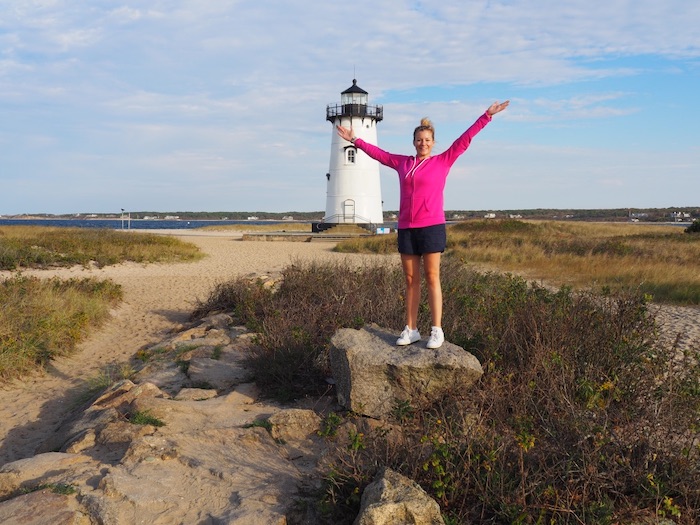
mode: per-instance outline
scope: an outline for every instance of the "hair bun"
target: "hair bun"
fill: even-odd
[[[433,125],[429,118],[425,117],[421,119],[420,125],[415,128],[413,133],[414,141],[416,138],[416,134],[421,131],[430,131],[434,141],[435,131]]]

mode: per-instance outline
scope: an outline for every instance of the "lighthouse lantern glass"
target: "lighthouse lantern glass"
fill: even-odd
[[[348,104],[363,105],[367,105],[368,100],[366,94],[358,93],[346,93],[341,95],[341,104],[345,105]]]

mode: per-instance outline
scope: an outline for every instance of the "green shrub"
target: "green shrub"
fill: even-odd
[[[381,428],[365,438],[363,452],[350,454],[343,448],[335,449],[334,478],[347,480],[328,484],[335,502],[352,501],[350,492],[370,480],[380,465],[388,465],[421,483],[459,523],[623,523],[644,508],[652,517],[676,509],[686,524],[699,520],[700,488],[700,363],[697,349],[684,354],[655,344],[655,327],[642,297],[630,296],[603,299],[587,294],[573,294],[565,289],[553,293],[516,278],[494,274],[478,275],[448,263],[443,270],[445,297],[445,331],[449,339],[471,350],[480,360],[485,370],[482,380],[471,392],[453,392],[429,406],[414,408],[411,419],[401,418],[401,440]]]
[[[445,257],[442,269],[444,300],[443,327],[448,339],[477,355],[486,373],[470,392],[454,391],[428,406],[396,406],[395,420],[372,430],[352,430],[344,441],[326,429],[327,438],[338,445],[329,456],[328,489],[322,506],[327,523],[351,523],[357,512],[361,491],[382,465],[387,465],[415,480],[438,500],[451,523],[628,523],[636,517],[674,516],[677,523],[690,524],[700,521],[700,350],[664,347],[657,342],[657,330],[642,294],[600,297],[563,288],[555,293],[510,275],[476,273],[466,269],[452,257]],[[266,393],[293,398],[324,390],[330,338],[339,327],[358,327],[370,322],[399,330],[403,323],[403,279],[399,265],[356,268],[348,265],[311,263],[286,269],[277,292],[261,292],[259,284],[237,280],[231,287],[227,306],[216,293],[215,308],[235,310],[240,321],[257,325],[259,349],[250,358]],[[428,314],[422,309],[420,328],[427,329]],[[201,304],[199,316],[208,310]]]
[[[687,227],[684,231],[687,233],[700,233],[700,219],[695,219],[691,225]]]
[[[272,430],[272,424],[269,420],[265,419],[257,419],[252,422],[248,424],[244,425],[244,428],[263,428],[269,432],[273,431]]]
[[[130,423],[138,425],[149,425],[157,427],[161,427],[165,425],[163,421],[158,418],[154,416],[148,411],[137,411],[129,414],[128,419]]]

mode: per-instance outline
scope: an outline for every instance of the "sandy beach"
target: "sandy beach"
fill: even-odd
[[[96,377],[109,365],[125,364],[142,347],[159,342],[169,330],[186,320],[198,299],[205,300],[215,285],[243,275],[260,274],[274,274],[293,262],[344,258],[376,260],[377,256],[348,255],[331,252],[334,242],[243,241],[239,232],[163,230],[149,232],[175,236],[196,245],[207,255],[203,260],[192,263],[162,264],[122,264],[100,269],[79,267],[67,269],[22,272],[27,275],[56,276],[63,278],[92,276],[111,279],[123,287],[125,301],[114,311],[110,320],[80,345],[78,351],[72,356],[55,360],[44,372],[3,385],[0,392],[0,465],[34,455],[34,451],[53,433],[86,390],[89,380]],[[687,307],[656,307],[665,332],[674,336],[681,332],[683,344],[697,344],[700,339],[700,309]],[[386,256],[398,262],[398,257]]]
[[[142,347],[159,342],[174,327],[187,320],[197,300],[205,300],[216,284],[249,274],[274,274],[293,262],[367,256],[350,256],[332,252],[333,242],[242,241],[240,232],[153,230],[148,233],[172,235],[197,245],[207,256],[194,263],[152,264],[127,263],[100,269],[77,267],[67,269],[24,271],[24,275],[55,276],[63,278],[92,276],[112,280],[123,287],[125,301],[114,311],[110,320],[80,345],[78,351],[71,356],[53,361],[46,371],[2,386],[0,394],[0,465],[32,455],[38,446],[46,440],[75,405],[76,401],[86,390],[88,381],[98,376],[107,366],[125,364]]]

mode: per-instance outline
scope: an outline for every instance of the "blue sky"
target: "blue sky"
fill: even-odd
[[[0,214],[144,211],[324,211],[332,129],[324,112],[355,79],[369,93],[370,103],[384,105],[384,119],[379,125],[379,146],[396,153],[412,154],[411,131],[425,115],[436,124],[436,152],[443,150],[495,100],[511,99],[511,105],[480,133],[449,175],[445,201],[447,209],[615,208],[700,207],[700,108],[695,99],[700,87],[700,3],[675,0],[612,0],[418,1],[414,0],[288,1],[165,0],[127,1],[0,0]],[[384,209],[398,209],[398,184],[393,171],[381,169]]]

